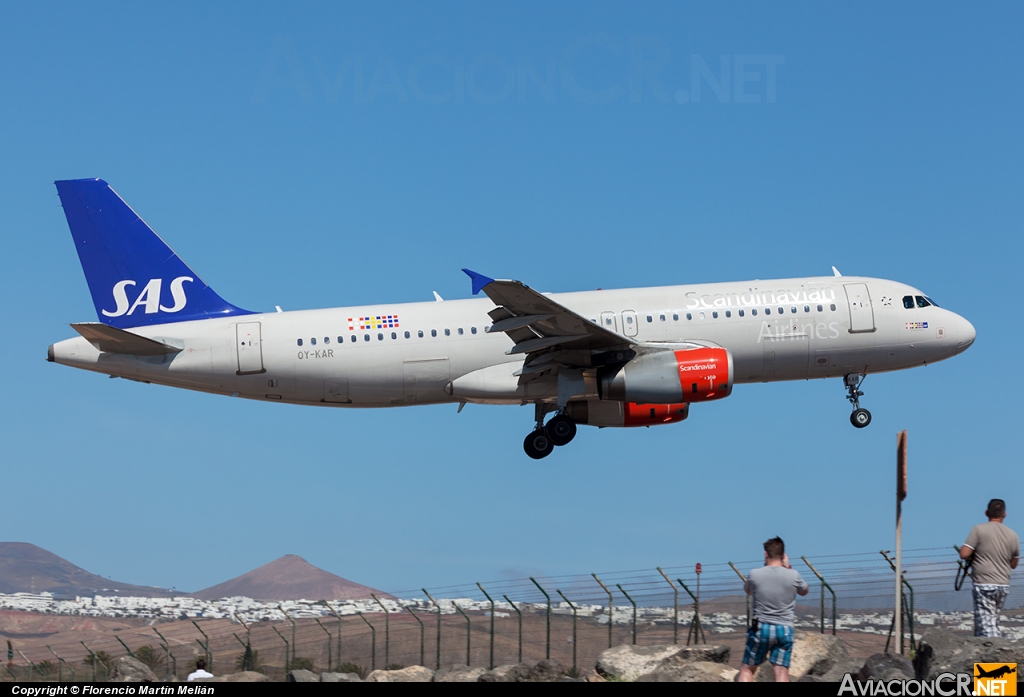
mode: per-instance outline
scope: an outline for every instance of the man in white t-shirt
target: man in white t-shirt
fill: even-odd
[[[206,670],[207,665],[204,659],[201,658],[196,661],[196,670],[187,676],[187,681],[193,681],[197,679],[212,678],[215,676]]]
[[[1010,589],[1011,571],[1017,567],[1020,554],[1020,543],[1017,534],[1004,523],[1006,512],[1005,500],[992,498],[986,511],[988,522],[974,526],[960,551],[961,559],[970,559],[973,566],[972,582],[975,621],[974,636],[1002,637],[998,621]]]

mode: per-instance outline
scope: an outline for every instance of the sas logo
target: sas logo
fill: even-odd
[[[1017,663],[974,663],[974,695],[981,696],[997,695],[1002,696],[1012,696],[1017,695]]]
[[[173,279],[170,283],[170,291],[173,304],[169,307],[160,304],[162,287],[162,279],[151,279],[133,301],[129,300],[127,288],[137,286],[136,280],[120,280],[113,288],[112,292],[116,306],[113,311],[102,310],[103,315],[110,317],[119,317],[125,315],[131,315],[142,305],[146,314],[153,314],[159,312],[176,313],[185,307],[187,300],[183,286],[184,282],[193,282],[194,278],[184,276]]]
[[[928,322],[906,322],[906,330],[922,330],[928,328]]]

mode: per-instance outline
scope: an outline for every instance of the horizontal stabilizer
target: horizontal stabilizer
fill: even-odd
[[[74,323],[69,325],[93,345],[96,349],[102,352],[143,356],[152,356],[163,355],[180,352],[182,348],[177,347],[101,323]]]

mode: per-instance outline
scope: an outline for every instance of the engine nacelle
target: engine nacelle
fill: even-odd
[[[731,394],[734,374],[732,356],[725,348],[696,348],[674,351],[668,350],[642,355],[632,360],[616,370],[599,373],[598,386],[599,395],[602,400],[641,404],[674,404],[699,402],[723,398]]]
[[[633,427],[659,425],[680,422],[688,417],[689,404],[642,404],[594,400],[569,401],[566,412],[577,424],[601,427]]]

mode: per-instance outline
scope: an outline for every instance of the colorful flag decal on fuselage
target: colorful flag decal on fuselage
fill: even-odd
[[[385,315],[381,316],[372,316],[353,318],[348,318],[349,326],[349,330],[389,329],[399,327],[399,320],[398,315]]]

